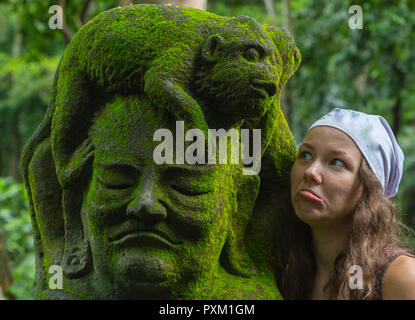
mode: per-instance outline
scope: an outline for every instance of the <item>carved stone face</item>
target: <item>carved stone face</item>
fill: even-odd
[[[172,290],[183,292],[191,289],[193,280],[209,279],[219,268],[219,258],[226,238],[231,216],[235,209],[236,193],[231,166],[225,165],[157,165],[153,159],[153,151],[158,142],[153,142],[153,133],[162,126],[161,120],[149,107],[148,111],[133,98],[121,98],[106,107],[104,111],[96,120],[92,130],[92,140],[95,147],[93,171],[89,188],[83,210],[83,219],[87,226],[87,231],[98,285],[108,286],[117,297],[168,297],[175,294]]]
[[[80,29],[63,55],[56,74],[52,99],[44,118],[23,151],[24,176],[30,199],[37,266],[36,297],[41,299],[152,298],[272,299],[280,297],[269,263],[276,256],[271,248],[281,208],[285,207],[285,187],[289,170],[296,154],[295,143],[279,106],[280,91],[300,63],[300,55],[291,36],[281,30],[263,25],[248,17],[226,18],[204,11],[178,7],[139,5],[113,9],[103,13]],[[159,141],[154,142],[152,136],[157,129],[166,128],[174,132],[176,120],[184,120],[186,129],[199,128],[207,132],[208,128],[260,129],[265,171],[261,169],[261,188],[259,192],[259,176],[243,176],[240,165],[158,166],[153,159],[153,152]],[[62,290],[48,290],[48,267],[61,264],[65,277]],[[105,102],[116,94],[134,94],[140,95],[117,98],[111,103]],[[200,50],[210,37],[205,51]],[[138,28],[141,32],[129,32]]]

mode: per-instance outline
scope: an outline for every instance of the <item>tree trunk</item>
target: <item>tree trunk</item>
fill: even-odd
[[[0,176],[6,175],[7,166],[4,156],[5,158],[5,154],[3,150],[4,146],[5,146],[4,137],[3,137],[1,138],[0,139],[0,145],[3,147],[0,147]],[[2,116],[0,112],[0,117]],[[0,124],[1,126],[1,121]]]
[[[147,3],[152,4],[165,4],[170,3],[171,5],[175,5],[187,7],[198,8],[196,9],[206,10],[207,6],[207,0],[143,0],[139,1],[136,1],[136,3],[143,4]],[[119,2],[125,2],[129,4],[133,1],[122,1],[122,0]]]
[[[199,9],[204,10],[206,10],[207,4],[207,0],[179,0],[174,4],[181,6],[190,7]]]
[[[400,96],[398,96],[397,101],[396,101],[392,111],[393,115],[393,122],[392,129],[395,136],[399,134],[401,128],[402,112],[402,100]],[[403,73],[397,66],[394,66],[394,70],[397,75],[398,80],[397,83],[397,88],[403,88],[405,84],[405,77]]]
[[[12,138],[11,142],[14,149],[10,158],[9,163],[9,170],[8,175],[13,177],[15,181],[21,182],[22,178],[20,174],[19,165],[20,155],[21,151],[22,139],[21,134],[19,128],[19,118],[20,112],[17,107],[14,113],[12,121],[12,127],[11,138]]]
[[[11,284],[13,282],[9,263],[7,251],[5,244],[5,241],[1,229],[0,231],[0,300],[2,300],[6,298],[13,298],[13,296],[12,295],[7,293],[7,289]]]
[[[66,21],[65,10],[66,0],[58,0],[57,3],[62,9],[62,29],[59,29],[62,34],[63,34],[66,44],[69,44],[73,36],[72,32],[71,31],[68,27]]]
[[[282,95],[282,105],[284,114],[289,125],[291,126],[292,122],[291,109],[291,97],[289,87],[289,82],[288,82],[283,90]],[[290,0],[283,0],[283,26],[287,31],[291,32],[292,28],[291,27],[291,5]]]
[[[120,7],[123,7],[131,4],[133,2],[130,0],[119,0],[118,2]]]
[[[292,29],[291,24],[291,4],[290,0],[283,0],[283,25],[290,33]]]
[[[20,27],[20,22],[19,24],[18,18],[14,25],[13,35],[12,54],[13,59],[15,59],[19,57],[21,52],[22,40],[22,35]]]
[[[11,155],[9,161],[8,171],[8,175],[13,177],[17,181],[22,181],[19,172],[19,163],[21,148],[21,142],[22,140],[19,128],[19,106],[15,106],[15,110],[12,110],[13,116],[11,126],[11,133],[12,139],[11,143],[12,149]],[[12,51],[12,55],[13,59],[18,59],[21,53],[22,41],[22,36],[19,21],[17,20],[14,26],[13,35]],[[12,75],[12,85],[14,85],[15,80]]]
[[[268,17],[270,18],[270,23],[271,25],[275,25],[277,21],[277,19],[275,9],[275,5],[274,0],[264,0],[264,4],[267,12]]]

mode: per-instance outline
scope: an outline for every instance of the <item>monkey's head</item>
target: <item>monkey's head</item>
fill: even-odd
[[[233,19],[239,23],[249,24],[248,28],[234,27],[232,37],[229,32],[218,32],[210,36],[201,48],[199,64],[196,69],[192,83],[195,96],[201,99],[203,105],[208,105],[210,110],[220,117],[227,118],[230,122],[244,119],[261,118],[269,109],[274,99],[279,99],[283,86],[298,67],[300,60],[300,55],[291,36],[282,30],[265,25],[261,25],[253,19],[248,17],[240,17]]]

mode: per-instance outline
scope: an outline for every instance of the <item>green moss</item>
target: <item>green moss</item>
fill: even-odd
[[[261,183],[267,184],[267,178],[283,187],[296,152],[295,144],[279,105],[280,93],[287,80],[298,67],[300,56],[291,37],[281,30],[268,26],[262,26],[253,19],[244,17],[221,17],[211,13],[189,8],[142,5],[114,9],[104,12],[81,28],[66,49],[58,70],[53,101],[44,126],[52,148],[53,159],[59,184],[66,193],[76,194],[86,207],[96,200],[107,211],[120,212],[139,195],[142,178],[136,180],[138,187],[131,191],[107,190],[97,187],[98,177],[117,183],[123,179],[116,171],[100,172],[96,161],[114,161],[115,153],[120,160],[145,166],[152,163],[151,156],[140,162],[132,151],[137,144],[144,154],[151,155],[156,143],[149,136],[143,140],[143,132],[153,132],[161,126],[173,129],[175,120],[185,120],[186,127],[206,130],[208,121],[227,119],[228,114],[234,118],[232,123],[224,123],[224,128],[233,125],[237,128],[261,128],[264,157],[272,162],[272,172],[269,177],[261,177]],[[175,210],[199,216],[202,226],[200,232],[206,238],[196,245],[186,245],[178,256],[166,251],[157,252],[159,256],[174,265],[181,264],[182,270],[167,273],[167,281],[173,286],[173,298],[214,299],[279,299],[280,295],[270,270],[266,267],[269,257],[267,237],[246,237],[250,223],[257,218],[254,206],[258,193],[260,180],[258,176],[244,178],[241,165],[230,165],[230,141],[228,141],[228,164],[217,166],[212,172],[197,179],[175,177],[163,182],[168,187],[157,187],[152,194],[159,199],[175,199]],[[38,224],[46,255],[42,260],[44,269],[61,258],[64,237],[51,242],[42,226],[48,222],[41,214],[46,208],[38,199],[39,209],[35,209],[34,226]],[[87,166],[81,146],[89,137],[93,146],[106,146],[106,153],[95,151],[92,166],[92,175],[82,171],[76,178],[82,182],[74,187],[65,173],[76,172]],[[275,96],[264,98],[253,98],[247,93],[253,73],[278,86]],[[272,51],[261,63],[246,60],[243,56],[244,45],[258,43]],[[80,279],[65,279],[70,285],[64,287],[66,291],[85,298],[98,294],[94,291],[88,295],[83,282],[98,281],[89,274]],[[213,193],[212,197],[202,195],[192,200],[171,190],[171,181],[183,180],[186,188]],[[108,238],[109,230],[100,226],[98,217],[83,216],[83,222],[89,221],[85,231],[100,240]],[[218,35],[220,50],[212,51],[204,46],[212,35]],[[120,251],[115,250],[107,258],[108,264],[114,269],[121,256]],[[82,204],[77,208],[63,207],[65,218],[78,215]],[[202,48],[214,63],[202,62]],[[38,187],[38,178],[31,174],[30,179],[34,189]],[[207,261],[195,268],[194,261]],[[105,287],[105,283],[99,283],[96,288]],[[242,125],[239,119],[247,119]],[[194,270],[190,276],[186,270]],[[265,235],[273,230],[264,230]]]

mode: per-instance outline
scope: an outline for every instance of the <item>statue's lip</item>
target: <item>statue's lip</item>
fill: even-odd
[[[152,232],[147,232],[143,231],[141,232],[131,233],[124,235],[121,239],[113,241],[112,240],[112,244],[118,247],[138,247],[145,246],[156,247],[162,249],[166,249],[171,250],[180,248],[183,244],[174,244],[164,237],[161,236],[156,233]]]
[[[261,97],[266,98],[269,96],[271,96],[275,95],[277,89],[275,84],[273,82],[264,80],[257,79],[253,79],[251,82],[251,88],[253,88]]]
[[[119,234],[114,238],[109,240],[113,245],[122,247],[129,246],[154,246],[162,248],[176,249],[182,245],[182,242],[177,241],[173,241],[163,232],[159,230],[155,229],[149,229],[147,230],[142,230],[126,231]]]

